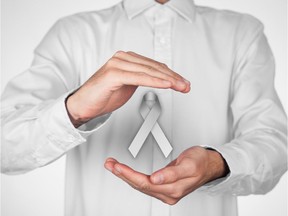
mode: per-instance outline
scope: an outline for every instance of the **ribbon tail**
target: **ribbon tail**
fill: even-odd
[[[157,122],[156,123],[152,129],[152,134],[154,137],[157,143],[165,157],[166,158],[167,158],[173,149],[171,145],[161,128]]]
[[[128,149],[130,149],[129,150],[133,156],[135,158],[143,145],[147,137],[154,126],[160,114],[159,110],[155,107],[155,108],[153,107],[146,118],[144,122],[137,133]]]

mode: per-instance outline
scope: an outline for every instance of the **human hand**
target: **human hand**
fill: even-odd
[[[125,104],[131,97],[139,85],[142,86],[166,89],[170,88],[177,91],[185,93],[190,92],[190,83],[178,74],[169,69],[166,65],[135,53],[131,52],[117,51],[112,58],[95,73],[73,94],[69,96],[66,102],[67,111],[71,120],[75,127],[77,127],[86,122],[98,116],[100,116],[113,111]]]
[[[225,161],[217,151],[206,150],[205,148],[196,146],[188,149],[181,153],[178,158],[173,161],[165,167],[155,172],[151,175],[147,175],[136,171],[112,158],[108,158],[104,165],[104,167],[123,180],[135,189],[148,195],[156,198],[168,204],[173,205],[185,196],[198,188],[208,182],[227,175],[229,171],[229,169]]]

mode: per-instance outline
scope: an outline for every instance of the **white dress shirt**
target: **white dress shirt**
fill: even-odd
[[[63,18],[54,25],[36,49],[34,61],[29,69],[16,77],[7,85],[2,97],[2,172],[9,174],[23,173],[48,164],[65,154],[67,155],[65,216],[193,216],[237,216],[237,195],[267,192],[273,188],[287,168],[286,155],[286,117],[278,98],[274,89],[274,59],[263,32],[263,25],[256,19],[248,15],[196,6],[192,0],[171,0],[163,5],[151,0],[126,0],[110,8],[99,11],[82,13]],[[132,51],[157,60],[166,64],[191,82],[191,90],[187,95],[170,90],[154,89],[139,87],[134,95],[124,106],[110,114],[92,120],[78,129],[74,128],[70,121],[65,108],[65,98],[81,85],[109,59],[117,50]],[[227,177],[213,181],[188,195],[172,207],[137,191],[104,169],[103,165],[106,157],[113,157],[139,171],[149,174],[166,165],[186,149],[198,145],[212,147],[222,154],[230,168],[230,173]],[[139,109],[143,94],[152,90],[158,96],[162,111],[158,122],[174,149],[165,159],[151,133],[135,159],[127,149],[143,122]]]

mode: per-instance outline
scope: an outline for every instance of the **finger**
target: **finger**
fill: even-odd
[[[182,92],[186,93],[190,92],[191,88],[190,82],[189,81],[189,85],[186,85],[186,89]]]
[[[155,68],[161,71],[162,72],[169,74],[177,79],[184,81],[186,85],[186,89],[183,91],[181,92],[185,93],[189,92],[191,88],[190,85],[191,85],[190,81],[184,78],[184,77],[170,69],[168,66],[162,63],[146,57],[138,54],[134,52],[128,51],[125,56],[125,58],[127,58],[131,61],[139,62],[139,59],[142,64],[146,64],[150,66],[152,65]],[[129,55],[131,55],[135,57],[136,58],[129,58]],[[127,55],[128,53],[128,57]]]
[[[153,185],[149,182],[149,176],[146,175],[142,173],[138,172],[123,164],[117,162],[116,164],[115,162],[113,169],[112,168],[112,173],[121,179],[128,184],[133,188],[137,190],[150,196],[154,197],[163,201],[164,200],[169,200],[170,198],[160,193],[155,193],[152,188]]]
[[[177,181],[181,179],[192,177],[191,172],[192,171],[190,171],[182,165],[175,165],[173,166],[168,166],[162,169],[155,172],[151,175],[150,179],[152,183],[157,185],[166,184],[172,183]]]
[[[120,168],[117,166],[115,167],[116,164],[121,164],[118,161],[113,158],[110,158],[106,159],[106,160],[104,165],[106,169],[110,171],[115,175],[123,180],[130,185],[130,186],[135,187],[132,182],[125,178],[121,173],[121,168]]]
[[[119,178],[131,186],[132,188],[145,194],[160,200],[168,204],[174,204],[178,201],[176,199],[172,198],[173,192],[171,193],[165,188],[170,188],[165,185],[163,188],[159,189],[155,188],[155,185],[150,184],[148,180],[148,176],[145,177],[143,176],[136,180],[138,174],[141,175],[145,175],[145,174],[137,172],[133,170],[128,176],[124,169],[124,174],[123,172],[123,168],[119,169],[118,164],[115,169],[117,169],[117,171],[114,170],[113,173],[114,174]],[[142,180],[140,178],[144,177]],[[137,176],[132,176],[132,175],[136,175]]]
[[[182,83],[178,85],[174,86],[173,86],[171,82],[157,77],[151,76],[148,74],[140,72],[138,73],[133,72],[129,71],[123,71],[118,69],[118,71],[113,70],[117,73],[117,79],[115,79],[115,75],[114,73],[113,78],[110,79],[115,81],[113,82],[117,82],[120,85],[125,85],[142,86],[156,88],[166,89],[170,88],[181,92],[186,93],[186,88],[187,90],[185,83]]]
[[[167,197],[178,200],[182,198],[188,194],[195,190],[199,187],[199,185],[196,179],[192,177],[193,178],[187,178],[181,179],[177,181],[170,184],[158,185],[156,186],[159,186],[158,189],[161,189],[161,193]]]
[[[150,193],[148,194],[155,193],[161,193],[161,189],[162,191],[164,187],[160,187],[163,185],[153,185],[150,181],[150,176],[134,170],[128,166],[117,162],[117,164],[116,162],[113,169],[113,173],[115,174],[123,180],[127,182],[129,184],[135,189],[136,189],[145,193]]]
[[[167,203],[175,203],[179,199],[196,189],[198,185],[195,178],[184,178],[170,184],[163,184],[159,185],[151,184],[151,181],[149,180],[149,176],[142,173],[138,172],[123,164],[116,163],[114,168],[117,170],[116,175],[120,178],[126,182],[135,189],[149,195],[161,200]]]
[[[106,162],[119,162],[117,160],[111,157],[110,157],[106,159]]]
[[[107,158],[104,165],[105,167],[116,175],[121,178],[132,186],[136,188],[140,188],[139,186],[143,184],[150,184],[149,180],[149,176],[142,173],[138,172],[134,170],[128,166],[124,164],[119,163],[116,159],[112,158]],[[150,186],[145,186],[145,188],[148,188]],[[126,178],[127,175],[130,178]]]
[[[178,201],[172,197],[176,191],[172,190],[176,187],[169,185],[152,185],[149,179],[149,176],[142,173],[134,170],[126,165],[116,162],[114,166],[114,168],[113,173],[118,177],[127,183],[133,188],[139,191],[148,195],[156,198],[166,203],[170,204],[174,204]]]
[[[176,166],[178,162],[177,163],[177,159],[174,159],[174,160],[170,162],[170,163],[165,166],[165,167],[172,166]]]
[[[128,52],[128,57],[130,61],[135,61],[136,63],[140,63],[154,68],[179,80],[184,81],[188,84],[190,84],[190,82],[182,76],[171,69],[165,64],[154,60],[140,55],[132,52]]]
[[[107,158],[104,164],[104,167],[111,172],[112,172],[115,165],[118,161],[113,158]]]
[[[122,164],[118,162],[114,159],[107,159],[106,162],[107,163],[115,164],[112,173],[127,183],[132,187],[137,190],[148,195],[156,198],[166,203],[171,205],[176,203],[184,196],[196,189],[198,187],[193,187],[193,179],[182,179],[178,181],[171,184],[157,185],[152,185],[149,179],[149,176],[142,173],[136,171],[126,165]],[[191,185],[192,182],[192,187]]]
[[[136,60],[136,58],[134,59],[133,58],[130,60],[133,60],[137,61],[139,57],[140,61],[141,60],[148,65],[151,65],[157,68],[163,72],[168,73],[175,77],[176,78],[182,80],[184,80],[189,81],[184,78],[184,77],[170,69],[168,66],[163,63],[159,62],[155,60],[141,55],[134,52],[128,51],[127,54],[138,58]]]
[[[182,79],[178,79],[178,78],[167,73],[163,73],[163,72],[151,66],[138,63],[131,62],[124,59],[116,58],[118,57],[113,57],[111,65],[113,67],[117,67],[117,68],[125,71],[136,72],[142,72],[154,77],[160,78],[161,79],[166,80],[172,83],[172,86],[177,87],[183,88],[185,85],[187,89],[187,87],[191,84],[186,82]]]
[[[148,175],[136,171],[124,164],[118,163],[116,165],[115,163],[114,169],[119,173],[119,177],[121,177],[131,184],[134,188],[143,192],[147,192],[152,190],[151,189],[152,186]]]
[[[164,64],[154,60],[138,54],[128,51],[130,52],[118,52],[114,55],[117,57],[125,60],[128,61],[149,66],[159,70],[162,72],[170,75],[177,79],[181,80],[185,80],[182,76],[177,73],[173,71]]]

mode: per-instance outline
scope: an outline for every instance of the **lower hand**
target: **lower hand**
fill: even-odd
[[[155,172],[151,175],[147,175],[136,171],[126,165],[120,163],[112,158],[108,158],[105,163],[105,168],[123,180],[135,189],[148,195],[156,198],[168,204],[173,205],[185,196],[198,188],[208,182],[226,175],[229,170],[224,160],[218,152],[205,149],[201,147],[191,147],[180,154],[178,158],[173,161],[165,167]]]

